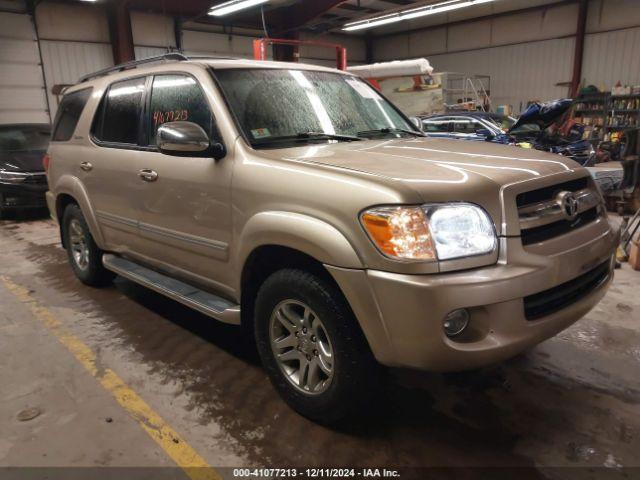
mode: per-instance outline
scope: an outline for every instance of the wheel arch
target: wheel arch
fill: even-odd
[[[333,226],[317,218],[304,214],[282,211],[268,211],[256,214],[247,221],[239,236],[236,264],[241,270],[236,287],[240,293],[243,317],[248,318],[246,312],[253,312],[251,302],[260,283],[266,279],[268,275],[279,268],[295,267],[308,269],[335,284],[333,278],[325,268],[324,264],[352,268],[364,268],[355,250],[342,233]]]
[[[104,243],[102,233],[87,193],[81,182],[75,177],[69,175],[61,177],[57,183],[55,190],[55,202],[56,214],[61,232],[62,234],[64,209],[71,203],[77,204],[82,212],[94,240],[99,247],[103,249]],[[66,247],[63,242],[63,246]]]

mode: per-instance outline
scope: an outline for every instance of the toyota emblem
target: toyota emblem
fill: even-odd
[[[564,191],[557,194],[557,199],[558,203],[561,208],[567,219],[571,220],[575,219],[578,213],[579,203],[575,196],[572,192]]]

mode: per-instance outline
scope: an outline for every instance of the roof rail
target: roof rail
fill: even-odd
[[[106,75],[113,72],[119,72],[124,70],[136,68],[137,66],[152,63],[163,61],[168,61],[172,60],[177,61],[186,61],[190,59],[181,53],[173,52],[140,60],[136,60],[109,67],[84,76],[79,79],[78,83],[82,83],[91,79]]]

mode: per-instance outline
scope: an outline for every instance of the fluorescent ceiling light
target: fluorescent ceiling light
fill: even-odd
[[[223,16],[241,10],[249,8],[266,3],[270,0],[232,0],[212,7],[208,14],[214,16]]]
[[[347,31],[351,31],[371,28],[386,24],[393,23],[435,14],[471,6],[490,2],[495,0],[450,0],[442,2],[404,10],[394,13],[349,23],[345,24],[342,30]]]

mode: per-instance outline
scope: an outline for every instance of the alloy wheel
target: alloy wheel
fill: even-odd
[[[298,390],[306,394],[313,395],[321,394],[329,388],[334,375],[334,361],[333,348],[325,327],[320,318],[308,305],[296,300],[289,299],[281,302],[274,308],[270,319],[269,330],[271,347],[278,366],[289,382]]]

